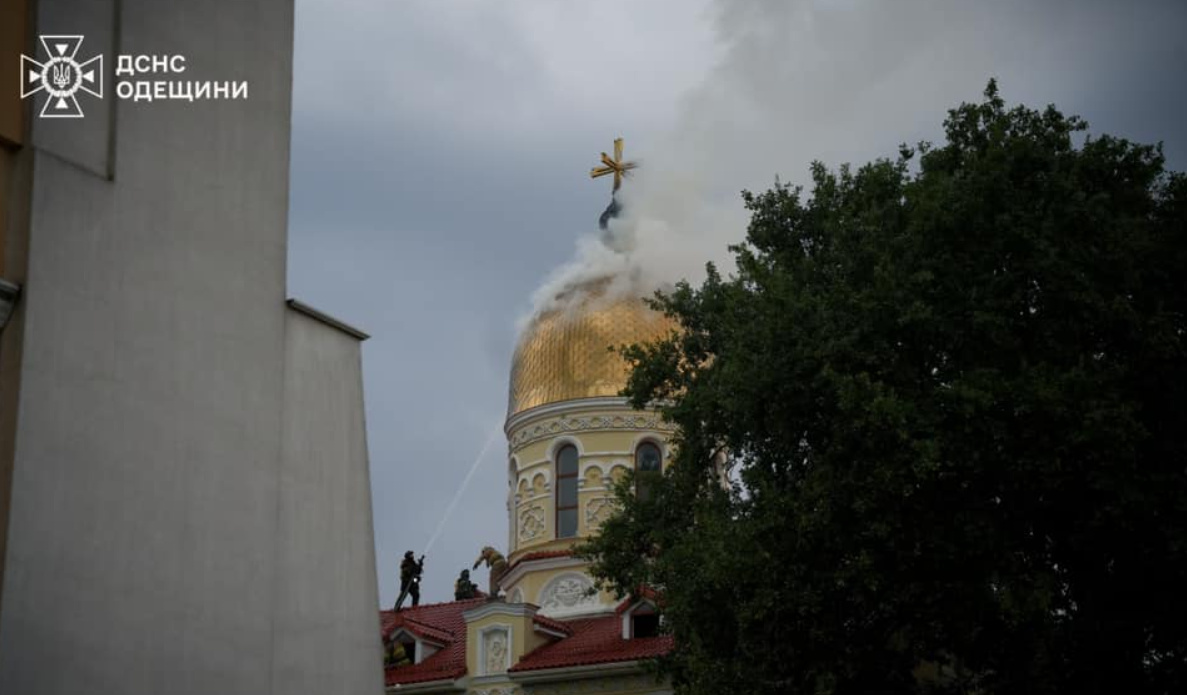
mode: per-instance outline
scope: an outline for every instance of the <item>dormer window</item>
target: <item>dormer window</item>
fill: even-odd
[[[631,638],[653,637],[658,636],[659,632],[660,620],[659,614],[652,609],[648,608],[646,609],[642,608],[631,614]]]
[[[445,645],[418,637],[406,628],[400,628],[391,636],[386,645],[384,653],[384,667],[397,667],[421,663]]]
[[[384,667],[397,667],[410,665],[416,663],[416,640],[406,632],[400,632],[389,640],[384,657]]]
[[[622,635],[624,639],[634,639],[659,636],[660,632],[661,617],[654,603],[644,598],[636,603],[622,613]]]

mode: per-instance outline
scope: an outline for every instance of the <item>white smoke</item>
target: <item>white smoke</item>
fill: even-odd
[[[742,189],[765,191],[777,177],[794,184],[806,184],[811,161],[821,160],[831,167],[897,155],[899,143],[942,139],[941,124],[947,110],[964,101],[977,101],[988,79],[997,75],[1006,101],[1041,106],[1053,101],[1069,111],[1099,84],[1094,81],[1122,59],[1125,46],[1117,42],[1118,20],[1114,4],[1102,0],[1035,2],[1017,0],[715,0],[710,14],[722,59],[684,99],[677,119],[660,142],[640,143],[642,167],[632,174],[619,194],[624,209],[607,234],[591,233],[579,241],[574,259],[553,273],[533,297],[534,313],[583,298],[572,289],[597,278],[612,277],[609,292],[643,296],[683,278],[698,284],[708,260],[727,273],[733,268],[727,245],[743,240],[748,216],[738,195]],[[1156,3],[1139,3],[1120,29],[1166,34],[1165,24],[1178,12]]]

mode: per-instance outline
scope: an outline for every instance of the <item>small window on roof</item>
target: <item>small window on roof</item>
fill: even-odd
[[[416,640],[405,632],[401,632],[388,641],[384,656],[384,667],[397,667],[409,665],[416,663]]]
[[[631,638],[635,638],[654,637],[659,635],[660,621],[660,616],[650,604],[643,604],[638,607],[632,612],[630,617],[631,625]]]

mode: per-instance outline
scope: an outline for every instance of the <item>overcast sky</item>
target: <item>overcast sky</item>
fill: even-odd
[[[989,76],[996,76],[1007,102],[1057,106],[1088,119],[1093,130],[1147,142],[1162,140],[1172,168],[1187,165],[1186,3],[1173,1],[775,0],[296,0],[289,293],[371,333],[362,353],[381,604],[391,606],[398,589],[398,561],[405,549],[421,552],[484,443],[503,423],[516,322],[530,311],[532,294],[559,268],[573,261],[578,240],[591,234],[609,197],[607,180],[589,181],[588,170],[617,135],[646,166],[628,195],[647,216],[638,226],[637,263],[658,269],[656,280],[696,277],[704,260],[725,258],[725,244],[743,237],[745,218],[736,193],[782,180],[803,181],[812,158],[832,165],[894,155],[900,141],[939,140],[945,109],[979,97]],[[422,602],[448,600],[458,570],[469,566],[483,544],[505,549],[507,535],[505,442],[492,446],[429,555]]]

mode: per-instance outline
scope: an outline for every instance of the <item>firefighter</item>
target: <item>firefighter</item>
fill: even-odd
[[[405,553],[400,567],[401,579],[401,586],[400,593],[395,606],[395,610],[399,611],[406,596],[411,595],[413,608],[419,604],[419,585],[424,569],[424,556],[422,555],[419,560],[414,559],[414,552],[410,550]]]

